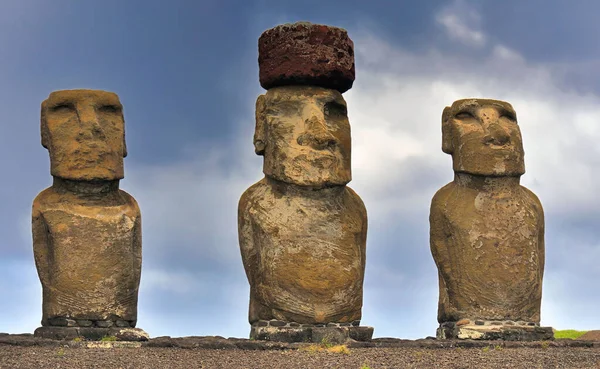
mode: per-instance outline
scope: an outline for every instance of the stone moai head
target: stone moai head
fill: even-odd
[[[515,112],[510,104],[502,101],[485,99],[464,99],[453,102],[452,106],[444,108],[442,119],[442,150],[453,157],[453,170],[458,173],[465,173],[484,176],[520,176],[525,173],[524,160],[524,153],[522,139]]]
[[[42,102],[41,111],[41,144],[49,151],[52,176],[65,179],[82,181],[107,180],[118,180],[124,177],[123,159],[127,154],[125,142],[124,123],[122,106],[117,95],[113,93],[99,90],[64,90],[52,92],[46,100]]]
[[[258,97],[256,104],[256,128],[254,138],[255,153],[264,156],[263,172],[266,176],[288,183],[315,188],[344,185],[351,180],[351,138],[346,103],[341,94],[351,88],[354,78],[354,61],[353,44],[344,29],[307,23],[295,23],[278,26],[263,33],[259,40],[259,65],[261,86],[269,91]]]

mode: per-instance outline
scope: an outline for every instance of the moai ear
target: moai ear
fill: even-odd
[[[128,154],[127,149],[125,137],[125,134],[123,134],[123,157],[125,158],[127,155]]]
[[[264,155],[264,153],[266,146],[266,99],[265,95],[260,95],[257,99],[256,103],[255,114],[255,118],[256,122],[254,138],[253,143],[254,141],[255,153],[258,155]]]
[[[451,107],[446,107],[443,111],[442,118],[442,150],[444,153],[451,154],[453,153],[452,137],[451,122],[450,123],[451,117]]]
[[[127,150],[125,132],[125,127],[123,126],[123,156],[124,158],[126,157],[128,153]],[[124,116],[122,110],[121,111],[121,116],[124,126]]]
[[[46,108],[44,103],[42,103],[41,112],[40,117],[41,117],[40,121],[41,143],[44,148],[48,149],[49,145],[49,134],[46,120],[45,113]]]

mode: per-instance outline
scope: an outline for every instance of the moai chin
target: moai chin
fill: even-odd
[[[521,175],[525,173],[523,144],[515,112],[510,104],[502,101],[479,99],[458,100],[444,109],[442,117],[442,150],[451,155],[455,174],[454,181],[441,188],[432,199],[430,215],[430,247],[439,273],[439,281],[438,338],[529,340],[553,339],[552,328],[539,328],[544,262],[544,216],[542,206],[535,194],[519,184]]]
[[[278,26],[263,33],[259,40],[259,64],[261,85],[269,91],[257,98],[254,144],[256,154],[264,156],[264,178],[249,188],[241,197],[238,210],[238,231],[243,262],[250,285],[249,320],[252,326],[251,338],[291,341],[315,341],[335,327],[334,340],[342,341],[349,338],[369,340],[374,330],[370,327],[358,327],[361,316],[367,227],[367,214],[360,197],[346,185],[351,179],[351,137],[346,105],[341,93],[351,88],[354,78],[353,44],[344,29],[306,23],[296,23]]]
[[[35,331],[36,336],[59,338],[83,337],[97,340],[106,335],[116,335],[122,339],[137,340],[148,336],[141,330],[134,329],[137,319],[137,303],[141,269],[141,217],[139,208],[134,198],[119,188],[119,180],[124,177],[123,160],[126,154],[123,111],[118,96],[114,93],[95,90],[66,90],[53,92],[41,105],[41,143],[49,152],[53,184],[38,195],[33,203],[32,219],[34,258],[43,290],[42,327]]]

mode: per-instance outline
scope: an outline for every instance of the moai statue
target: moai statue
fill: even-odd
[[[53,184],[38,195],[33,203],[32,219],[34,255],[38,273],[43,289],[42,326],[35,331],[36,336],[63,339],[78,337],[98,339],[108,335],[127,340],[147,340],[147,334],[140,329],[136,329],[138,292],[141,270],[141,217],[139,208],[134,198],[119,188],[119,180],[124,177],[123,160],[126,153],[122,106],[116,94],[97,90],[67,90],[53,92],[41,105],[41,143],[49,152]]]
[[[346,105],[342,93],[351,88],[354,78],[353,44],[344,29],[306,23],[296,23],[278,26],[263,33],[259,40],[259,65],[261,86],[269,91],[257,99],[254,144],[256,154],[264,156],[264,178],[249,188],[240,199],[238,213],[239,240],[243,262],[250,285],[249,320],[252,326],[251,337],[257,339],[292,341],[320,341],[326,334],[330,340],[342,341],[350,337],[359,340],[369,340],[374,328],[358,326],[361,317],[367,225],[367,214],[361,198],[346,185],[351,179],[351,137]]]
[[[439,190],[432,200],[430,216],[430,247],[439,272],[439,285],[438,338],[528,340],[552,339],[552,328],[539,327],[544,263],[544,216],[542,206],[536,195],[520,184],[520,176],[525,173],[522,139],[515,112],[510,104],[502,101],[479,99],[466,99],[457,101],[445,108],[442,117],[442,150],[453,157],[454,180]]]

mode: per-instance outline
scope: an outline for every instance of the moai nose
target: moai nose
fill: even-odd
[[[97,138],[101,139],[105,137],[104,133],[98,120],[98,116],[93,108],[79,108],[78,113],[80,124],[80,130],[78,135],[77,140],[81,140]]]
[[[311,118],[306,120],[305,125],[306,129],[304,133],[298,137],[297,142],[303,146],[310,146],[317,150],[323,150],[334,147],[338,143],[336,139],[326,128],[324,119],[320,119],[314,115]]]
[[[510,135],[498,122],[494,122],[489,125],[487,130],[488,132],[484,138],[485,144],[503,145],[507,144],[510,140]]]

